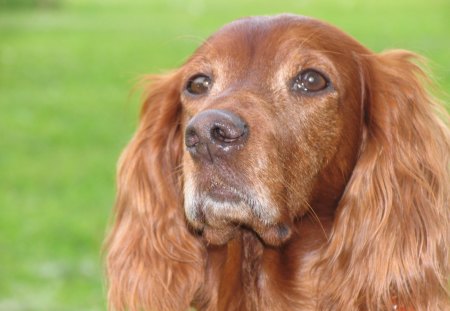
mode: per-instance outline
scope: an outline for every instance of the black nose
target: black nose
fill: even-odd
[[[190,120],[186,128],[185,135],[185,144],[191,155],[195,158],[199,158],[214,162],[214,159],[218,157],[230,156],[245,145],[248,135],[248,127],[247,123],[234,113],[226,110],[207,110],[198,114]]]

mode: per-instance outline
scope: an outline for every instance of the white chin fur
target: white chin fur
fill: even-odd
[[[209,219],[238,222],[247,222],[250,218],[257,217],[262,222],[267,225],[273,224],[280,215],[276,207],[272,205],[266,195],[269,191],[258,191],[258,193],[250,193],[253,191],[247,191],[242,201],[238,202],[228,202],[218,201],[208,196],[208,193],[200,193],[191,177],[185,175],[184,192],[184,206],[187,219],[193,223],[199,222],[199,212],[202,210],[206,221]]]

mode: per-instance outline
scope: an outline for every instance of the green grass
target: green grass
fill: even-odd
[[[245,0],[210,1],[202,0],[138,0],[90,1],[84,0],[60,1],[59,5],[29,9],[30,5],[7,5],[8,0],[1,0],[0,5],[0,311],[34,310],[51,311],[105,310],[105,287],[103,279],[101,248],[114,198],[114,184],[115,164],[121,150],[131,136],[136,123],[139,95],[130,93],[137,78],[146,73],[156,73],[178,66],[206,36],[225,23],[241,16],[290,12],[318,17],[338,25],[375,51],[397,47],[413,50],[429,58],[438,83],[445,92],[450,91],[450,6],[447,0],[410,1],[404,0],[355,1]]]

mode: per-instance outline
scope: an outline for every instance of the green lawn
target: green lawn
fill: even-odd
[[[0,311],[35,310],[49,311],[82,310],[105,310],[105,289],[102,264],[101,248],[114,198],[115,164],[120,152],[130,137],[136,124],[140,91],[132,93],[133,85],[142,74],[160,72],[180,65],[205,37],[223,24],[241,16],[290,12],[318,17],[338,25],[375,51],[398,47],[413,50],[429,57],[438,84],[447,94],[450,89],[450,2],[446,0],[313,1],[309,0],[235,0],[217,1],[195,0],[92,0],[67,0],[55,8],[27,9],[34,0],[25,0],[22,8],[10,4],[16,0],[0,0]],[[53,4],[59,0],[46,0]]]

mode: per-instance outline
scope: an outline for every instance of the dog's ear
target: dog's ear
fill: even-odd
[[[187,230],[182,203],[182,178],[180,168],[182,152],[182,140],[180,90],[181,88],[179,74],[175,72],[164,76],[151,77],[151,87],[142,108],[139,128],[122,155],[119,163],[118,176],[118,190],[115,222],[107,242],[107,272],[109,284],[109,304],[111,310],[187,310],[191,301],[203,278],[204,251],[201,242]]]
[[[319,310],[344,310],[351,306],[356,310],[392,310],[394,302],[408,310],[440,310],[449,309],[448,288],[450,229],[449,189],[450,181],[449,161],[450,151],[450,136],[447,128],[441,119],[449,119],[444,111],[438,112],[438,106],[424,87],[427,77],[418,65],[418,57],[406,51],[392,51],[378,55],[361,56],[361,70],[365,88],[364,108],[365,112],[363,142],[360,155],[352,176],[339,205],[330,241],[322,263],[324,277],[319,288],[323,289],[323,300]]]

